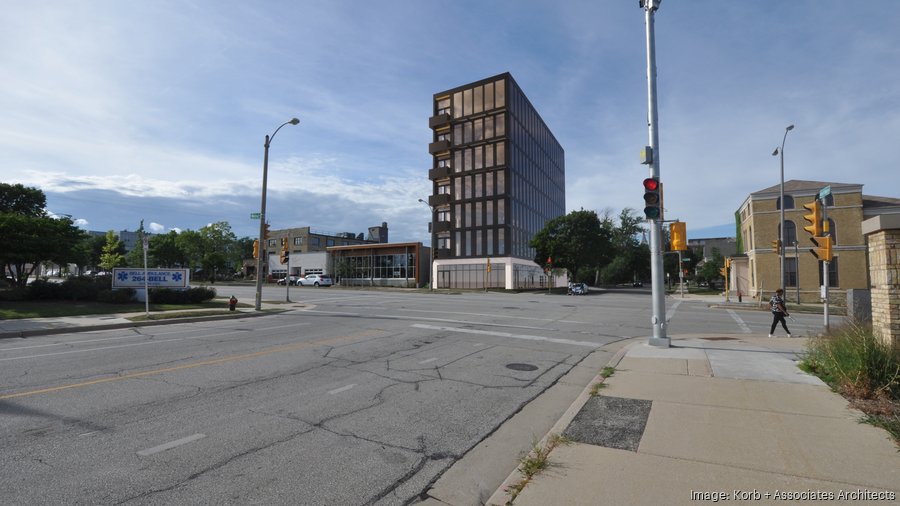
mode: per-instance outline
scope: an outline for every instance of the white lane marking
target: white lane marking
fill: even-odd
[[[389,319],[405,321],[430,321],[471,325],[475,325],[522,329],[534,330],[551,331],[559,330],[553,328],[515,325],[473,321],[446,319],[425,317],[400,316],[394,315],[364,315],[360,313],[309,310],[304,312],[328,315],[341,316],[372,317],[383,319]]]
[[[329,394],[334,395],[351,389],[355,387],[357,385],[355,384],[349,384],[349,385],[328,391]]]
[[[540,336],[514,334],[503,332],[499,332],[469,329],[465,329],[453,327],[445,327],[420,324],[413,324],[412,327],[424,329],[456,332],[483,335],[488,335],[518,339],[548,342],[562,344],[566,344],[594,348],[598,348],[600,345],[596,343],[555,338],[551,338]]]
[[[478,342],[480,343],[474,343],[473,346],[478,347],[483,346],[486,344]]]
[[[44,357],[87,352],[111,349],[146,345],[151,344],[156,344],[174,341],[184,340],[182,337],[177,339],[157,340],[138,343],[127,344],[121,345],[100,347],[85,349],[51,353],[40,354],[18,357],[0,358],[0,361],[8,361]]]
[[[419,362],[417,363],[421,364],[424,364],[436,361],[437,360],[439,360],[435,357],[431,357],[433,358],[426,359]]]
[[[0,348],[0,352],[5,351],[9,351],[29,349],[67,345],[109,341],[115,340],[130,339],[141,337],[145,337],[147,336],[133,335],[129,335],[127,336],[120,336],[108,338],[103,338],[87,340],[58,342],[46,344],[15,347]]]
[[[496,318],[510,318],[518,320],[530,320],[537,321],[558,322],[591,325],[595,325],[593,323],[569,320],[562,320],[543,318],[534,318],[517,315],[487,314],[479,313],[457,312],[453,312],[429,310],[424,310],[403,308],[399,308],[398,311],[429,313],[438,313],[452,315],[482,316]]]
[[[737,323],[742,332],[747,333],[752,333],[752,332],[748,325],[739,317],[735,311],[728,309],[727,312]]]
[[[147,456],[174,448],[206,437],[206,434],[198,433],[183,438],[150,448],[136,452],[140,456]]]
[[[94,434],[100,431],[90,431],[90,432],[79,434],[79,437],[82,437]]]
[[[681,305],[682,301],[678,299],[673,305],[666,314],[666,322],[670,321],[674,315],[678,307]]]

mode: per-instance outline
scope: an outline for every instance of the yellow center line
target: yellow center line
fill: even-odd
[[[82,382],[9,394],[0,395],[0,400],[36,395],[99,384],[171,372],[205,366],[214,365],[260,357],[277,353],[330,344],[366,337],[374,334],[371,332],[365,332],[352,336],[343,336],[282,346],[257,352],[197,362],[188,364],[121,375]]]

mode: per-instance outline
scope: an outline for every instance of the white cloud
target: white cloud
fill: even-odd
[[[147,229],[148,227],[149,232],[156,234],[160,234],[165,232],[166,230],[165,226],[154,222],[152,222],[148,225]]]
[[[263,10],[237,2],[73,3],[53,1],[11,4],[0,24],[0,110],[0,180],[41,187],[56,209],[102,230],[134,229],[142,218],[177,230],[198,228],[210,222],[229,220],[238,235],[255,235],[250,213],[259,210],[264,135],[294,115],[302,122],[280,130],[269,151],[269,216],[275,226],[312,226],[335,231],[358,231],[388,220],[392,238],[423,239],[430,210],[416,201],[430,193],[427,119],[433,93],[509,69],[567,151],[567,209],[639,208],[645,167],[638,164],[638,151],[647,141],[643,15],[636,5],[572,0],[559,5],[523,0],[511,14],[506,5],[467,1],[441,6],[418,2],[393,4],[276,3]],[[700,0],[663,4],[656,21],[660,124],[660,157],[667,213],[689,222],[689,229],[728,224],[747,193],[778,183],[778,160],[770,155],[788,123],[797,124],[787,140],[785,178],[864,183],[866,193],[895,196],[900,177],[884,154],[900,135],[900,56],[899,13],[867,4],[830,2],[740,3]],[[454,46],[449,51],[442,38],[452,30]]]

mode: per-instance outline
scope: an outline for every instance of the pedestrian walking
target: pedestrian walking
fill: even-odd
[[[773,320],[768,337],[772,337],[778,323],[780,322],[787,334],[787,337],[791,337],[791,333],[786,324],[785,316],[790,316],[785,306],[785,302],[783,297],[784,289],[778,288],[770,301],[770,305],[773,316]]]

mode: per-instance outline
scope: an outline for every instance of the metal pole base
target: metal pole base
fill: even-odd
[[[648,343],[651,346],[666,348],[670,347],[670,338],[666,337],[664,338],[650,337]]]

